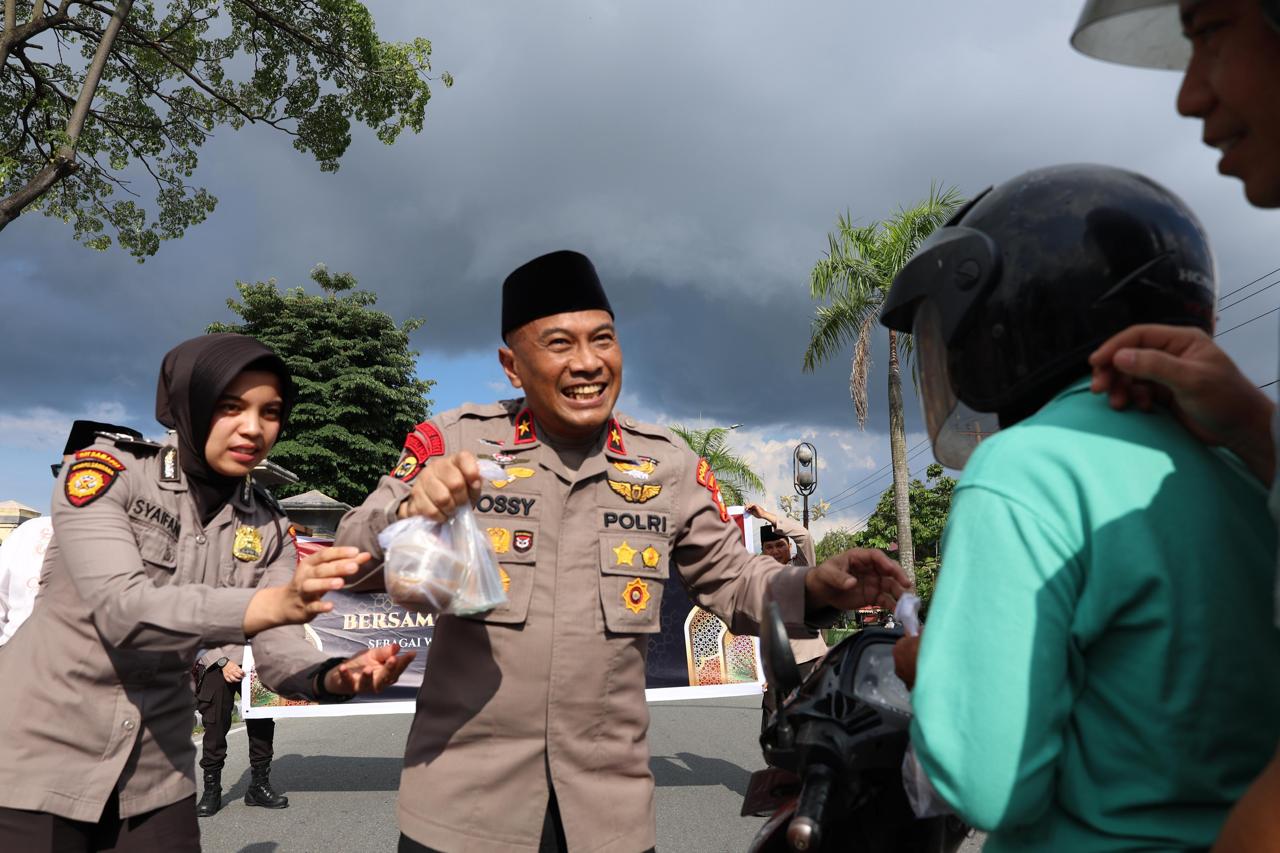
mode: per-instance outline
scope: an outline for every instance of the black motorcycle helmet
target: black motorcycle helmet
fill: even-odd
[[[1186,325],[1212,331],[1216,290],[1214,264],[1204,231],[1193,213],[1171,192],[1141,175],[1112,167],[1081,164],[1035,169],[979,195],[925,241],[896,277],[880,313],[884,326],[914,334],[922,403],[936,457],[950,467],[960,468],[977,442],[1000,426],[1009,426],[1040,408],[1069,382],[1088,373],[1087,356],[1117,331],[1139,323]]]

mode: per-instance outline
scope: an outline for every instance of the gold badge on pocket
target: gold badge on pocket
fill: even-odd
[[[256,560],[261,558],[263,552],[261,535],[255,527],[243,525],[237,529],[233,545],[233,554],[236,559],[247,562]]]
[[[651,597],[646,583],[638,577],[629,582],[623,591],[622,596],[625,606],[635,614],[639,614],[646,609]]]

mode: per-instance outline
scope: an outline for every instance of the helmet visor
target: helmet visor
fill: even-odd
[[[1122,64],[1160,69],[1179,70],[1185,69],[1190,59],[1190,44],[1182,33],[1177,0],[1087,0],[1071,38],[1071,43],[1078,51],[1095,58]]]
[[[977,412],[959,400],[954,391],[946,343],[939,308],[933,299],[924,299],[919,304],[914,317],[913,338],[916,353],[921,405],[935,457],[942,464],[953,469],[961,469],[978,443],[999,429],[997,414]]]

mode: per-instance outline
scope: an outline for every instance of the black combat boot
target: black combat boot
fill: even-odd
[[[288,798],[274,791],[269,782],[269,766],[261,768],[252,768],[252,780],[244,798],[244,803],[249,806],[259,806],[274,809],[288,808]]]
[[[203,776],[204,792],[196,807],[196,812],[199,817],[207,817],[215,814],[221,809],[221,771],[206,771]]]

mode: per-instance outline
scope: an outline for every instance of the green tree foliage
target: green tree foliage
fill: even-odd
[[[703,429],[693,429],[674,424],[671,428],[696,454],[708,462],[718,482],[725,502],[729,505],[744,505],[749,492],[764,492],[764,485],[761,479],[741,457],[732,452],[727,443],[730,428],[714,427]]]
[[[833,556],[855,547],[858,547],[856,538],[857,534],[845,528],[837,528],[829,531],[818,541],[815,547],[816,560],[820,563]]]
[[[811,371],[853,342],[850,390],[859,427],[864,427],[868,411],[867,385],[871,366],[871,347],[881,305],[895,277],[928,235],[948,219],[962,201],[957,191],[934,184],[927,199],[900,210],[885,221],[855,227],[847,214],[838,218],[838,232],[828,235],[829,252],[813,266],[810,278],[810,298],[827,302],[817,308],[803,362],[804,370]],[[909,352],[909,337],[888,331],[889,364],[888,377],[889,429],[894,489],[898,519],[907,532],[899,542],[899,560],[908,571],[914,567],[914,552],[908,496],[908,468],[900,364],[900,356]]]
[[[100,251],[115,242],[141,260],[157,251],[160,240],[177,237],[209,215],[217,201],[207,190],[187,184],[196,167],[198,150],[218,126],[266,125],[292,137],[294,148],[314,156],[323,171],[333,171],[350,144],[352,122],[367,124],[381,141],[390,145],[404,129],[420,132],[429,95],[431,43],[422,37],[401,43],[381,41],[365,4],[351,0],[167,0],[5,0],[0,36],[0,195],[0,230],[29,207],[72,224],[76,239]],[[144,186],[155,185],[151,210],[142,201]],[[453,79],[445,72],[438,79],[447,87]]]
[[[392,469],[409,431],[428,416],[431,402],[426,396],[435,382],[416,378],[417,352],[409,348],[409,334],[421,326],[422,319],[410,319],[398,328],[390,316],[373,308],[377,298],[373,292],[354,289],[357,281],[350,273],[331,274],[321,264],[311,271],[311,278],[327,293],[323,296],[308,295],[301,287],[280,292],[275,281],[236,284],[242,301],[228,300],[228,305],[242,323],[209,325],[209,332],[237,332],[250,335],[272,347],[289,365],[299,392],[285,437],[275,446],[270,459],[298,474],[299,483],[278,489],[279,497],[315,489],[353,505],[363,501],[381,476]]]
[[[912,533],[917,557],[914,572],[918,594],[926,605],[931,597],[940,563],[940,546],[956,483],[955,479],[944,474],[943,466],[933,462],[926,469],[927,483],[915,478],[910,482],[908,491],[910,502]],[[893,488],[884,491],[864,529],[852,535],[855,547],[867,547],[890,551],[898,542],[898,524]]]

